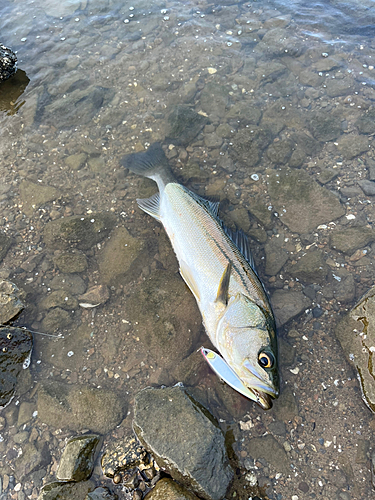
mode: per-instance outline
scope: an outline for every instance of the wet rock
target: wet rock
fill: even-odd
[[[346,229],[336,231],[331,233],[329,239],[329,243],[330,247],[335,249],[339,251],[350,255],[356,250],[365,246],[371,242],[375,240],[375,232],[371,229],[357,226],[353,226]]]
[[[135,260],[142,257],[142,251],[144,248],[144,242],[131,236],[125,227],[119,227],[114,230],[113,233],[108,241],[97,257],[100,273],[102,280],[105,284],[113,284],[132,267],[134,268]]]
[[[128,316],[133,325],[136,334],[148,349],[152,356],[165,366],[172,367],[192,352],[201,330],[201,317],[194,298],[179,276],[166,271],[157,271],[152,274],[151,278],[141,283],[127,301],[126,308]]]
[[[198,497],[191,492],[187,490],[182,486],[171,479],[167,478],[164,478],[157,482],[154,488],[146,495],[145,500],[198,500]]]
[[[88,493],[85,499],[86,500],[117,500],[118,496],[113,493],[110,492],[108,488],[103,487],[99,487],[94,489],[93,491]]]
[[[0,324],[5,324],[14,318],[24,309],[24,305],[21,300],[23,293],[15,284],[9,281],[5,280],[0,280]]]
[[[286,422],[292,421],[299,413],[298,408],[297,402],[292,390],[289,386],[285,386],[282,390],[280,395],[278,399],[274,404],[273,408],[271,411],[274,415],[276,419]]]
[[[286,164],[291,155],[292,151],[292,145],[291,141],[287,140],[282,140],[273,143],[269,146],[266,153],[268,158],[272,163],[277,164]]]
[[[253,105],[247,105],[242,102],[233,105],[230,109],[226,115],[226,118],[239,120],[241,126],[251,125],[258,125],[261,118],[262,114],[261,110],[252,104]]]
[[[323,80],[321,76],[315,71],[309,70],[311,69],[305,69],[299,72],[299,80],[302,85],[312,86],[312,87],[316,88],[320,86],[322,84]]]
[[[358,184],[361,188],[365,195],[370,196],[375,196],[375,182],[374,182],[370,180],[361,180],[357,182],[359,183]]]
[[[279,357],[282,362],[283,366],[289,366],[293,364],[295,358],[296,350],[292,345],[287,342],[287,341],[280,337],[278,340]]]
[[[271,301],[272,306],[275,316],[277,326],[281,326],[288,322],[288,321],[302,312],[311,305],[311,301],[302,292],[287,290],[277,290],[272,294]]]
[[[312,179],[307,173],[301,170],[286,170],[279,173],[275,171],[270,175],[269,184],[269,192],[273,206],[274,206],[279,214],[282,214],[281,221],[289,227],[291,231],[299,233],[308,233],[314,229],[320,224],[334,220],[343,215],[346,212],[335,195]]]
[[[69,295],[74,295],[81,294],[85,293],[86,289],[86,284],[80,276],[70,274],[72,275],[59,274],[52,279],[50,286],[52,290],[64,290]]]
[[[69,481],[83,481],[89,479],[93,471],[95,460],[101,439],[99,435],[94,434],[88,435],[86,435],[75,437],[69,440],[62,454],[56,474],[57,479]]]
[[[342,278],[340,282],[336,281],[333,287],[333,295],[336,299],[338,301],[342,303],[349,303],[353,301],[355,297],[356,287],[354,276],[350,274]]]
[[[12,246],[13,240],[13,239],[5,234],[0,232],[0,262],[3,260],[11,246]]]
[[[213,417],[181,387],[175,387],[164,389],[146,389],[136,395],[133,427],[139,439],[154,457],[159,466],[165,469],[171,476],[206,500],[221,500],[225,494],[233,475],[226,452],[224,436],[218,426],[213,423]]]
[[[338,142],[338,148],[344,159],[352,159],[359,155],[368,151],[370,146],[368,137],[354,134],[345,134]]]
[[[259,196],[255,196],[250,198],[248,202],[249,206],[248,207],[249,212],[264,225],[265,228],[271,228],[272,217],[271,212],[268,208],[264,200],[264,197]]]
[[[279,420],[277,420],[275,421],[270,423],[268,426],[269,431],[273,434],[284,437],[286,436],[286,426],[284,422]]]
[[[124,398],[118,398],[117,394],[109,390],[99,389],[86,385],[73,385],[57,382],[43,382],[38,392],[38,417],[40,421],[55,428],[68,429],[76,431],[87,429],[100,434],[106,434],[116,426],[122,420],[124,413]]]
[[[105,170],[105,162],[104,158],[95,156],[93,157],[92,157],[88,160],[88,164],[90,168],[90,170],[97,174],[103,173]]]
[[[53,291],[46,297],[40,301],[39,306],[40,310],[53,308],[58,307],[65,309],[69,311],[78,307],[78,301],[74,297],[70,296],[63,290]]]
[[[88,305],[93,306],[106,303],[110,296],[109,289],[106,285],[96,285],[89,288],[86,293],[78,297],[81,306],[84,307]]]
[[[306,159],[307,156],[312,156],[318,153],[321,148],[319,142],[309,135],[303,132],[299,132],[292,135],[290,139],[292,141],[293,151],[288,163],[291,168],[296,168],[302,165]]]
[[[248,168],[257,165],[260,160],[261,154],[266,147],[272,142],[274,135],[268,127],[255,127],[247,128],[238,131],[233,140],[233,145],[231,151],[231,153],[236,160],[242,163],[244,167]]]
[[[86,256],[82,253],[74,250],[73,251],[60,254],[60,255],[54,258],[54,264],[58,267],[61,272],[66,273],[78,273],[82,272],[86,270],[88,265]]]
[[[374,181],[375,181],[375,162],[373,159],[369,158],[367,158],[366,161],[366,166],[369,173],[369,180]]]
[[[284,449],[272,435],[269,434],[262,437],[256,437],[249,440],[248,450],[251,456],[255,459],[263,458],[273,467],[279,472],[284,474],[288,474],[290,470],[288,457]]]
[[[1,44],[0,45],[0,82],[6,80],[10,77],[16,72],[17,66],[17,58],[14,52],[10,49]]]
[[[336,117],[326,113],[327,112],[316,112],[311,118],[309,122],[309,127],[311,132],[315,139],[326,142],[331,141],[338,138],[342,134],[342,130],[340,120]]]
[[[33,345],[33,338],[31,333],[24,329],[13,327],[0,327],[0,408],[9,403],[13,396],[16,388],[17,380],[23,368],[27,368],[29,365],[30,357]]]
[[[147,451],[134,436],[126,436],[122,441],[110,442],[106,448],[101,460],[101,464],[104,474],[108,477],[112,478],[120,473],[138,468],[140,470],[146,470],[153,467],[154,463],[152,458]]]
[[[57,331],[57,330],[61,330],[65,328],[71,324],[73,320],[73,318],[69,312],[59,307],[56,307],[48,311],[42,321],[42,328],[44,332],[53,333]]]
[[[186,146],[190,144],[207,123],[207,118],[202,115],[195,112],[191,107],[183,105],[178,105],[170,114],[168,117],[168,124],[166,130],[166,135],[174,144]]]
[[[290,56],[297,56],[302,49],[300,40],[296,37],[290,35],[286,29],[280,28],[275,28],[266,32],[261,42],[257,43],[256,50],[258,52],[262,52],[272,57],[289,55]]]
[[[356,126],[361,134],[374,134],[375,132],[375,109],[371,109],[361,115],[355,123]]]
[[[48,202],[57,199],[61,194],[56,188],[38,183],[34,183],[30,181],[25,180],[20,183],[20,197],[22,201],[24,213],[29,216],[33,215],[36,210],[43,205]]]
[[[107,237],[113,228],[117,218],[112,213],[106,212],[102,213],[97,213],[84,216],[76,216],[58,219],[47,223],[44,232],[44,241],[47,247],[58,250],[65,249],[71,247],[75,247],[81,250],[87,250]]]
[[[72,482],[62,482],[54,481],[56,482],[49,483],[43,486],[41,490],[37,500],[84,500],[89,492],[93,491],[95,487],[95,483],[92,481],[84,481],[76,483]]]
[[[284,243],[282,238],[272,238],[266,243],[265,248],[266,265],[265,272],[267,275],[272,276],[276,275],[282,268],[288,259],[288,254],[287,250],[283,247],[283,243]]]
[[[84,153],[80,153],[68,156],[65,160],[66,165],[72,170],[75,171],[80,170],[84,165],[87,159],[87,154],[83,152]]]
[[[217,83],[211,82],[204,87],[201,93],[200,98],[200,104],[203,111],[209,116],[216,116],[221,118],[225,116],[227,108],[229,102],[228,97],[228,91],[226,87]]]
[[[238,229],[242,229],[247,235],[250,228],[250,225],[249,214],[245,207],[239,207],[237,208],[236,208],[230,212],[230,217],[231,221],[235,224]]]
[[[324,168],[320,173],[318,179],[318,181],[322,184],[326,184],[335,178],[339,173],[339,172],[336,168],[336,170],[328,168]]]
[[[22,450],[22,454],[16,459],[15,464],[15,475],[18,481],[22,481],[31,473],[48,465],[51,459],[49,451],[47,442],[43,441],[38,441],[35,446],[33,443],[28,443],[24,446]]]
[[[222,138],[218,136],[214,131],[213,133],[207,134],[205,135],[204,140],[205,145],[209,148],[220,148],[223,142]]]
[[[297,262],[295,265],[290,265],[287,269],[287,271],[292,277],[297,279],[306,283],[318,283],[325,280],[329,268],[325,261],[324,254],[318,249],[313,249],[307,251]]]
[[[352,79],[348,78],[339,79],[335,78],[331,78],[326,80],[326,92],[329,97],[334,97],[345,96],[350,94],[354,92],[356,88],[355,83]]]
[[[17,422],[17,426],[20,427],[25,423],[29,422],[32,419],[34,411],[36,410],[36,405],[33,403],[29,403],[25,401],[23,401],[20,405]]]

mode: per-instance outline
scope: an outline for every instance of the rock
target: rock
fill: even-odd
[[[122,420],[124,413],[124,402],[123,398],[118,398],[117,394],[109,390],[98,389],[91,386],[78,384],[73,385],[57,382],[42,382],[38,392],[38,419],[42,422],[55,428],[68,429],[75,431],[79,431],[83,429],[88,429],[95,433],[106,434],[116,426]]]
[[[358,119],[355,124],[361,134],[374,134],[375,132],[375,109],[371,109],[361,115]]]
[[[341,252],[351,255],[354,251],[367,245],[371,242],[375,240],[375,231],[371,229],[357,226],[353,226],[346,229],[338,230],[331,233],[329,239],[329,246]]]
[[[279,420],[275,420],[277,421],[271,422],[268,426],[268,430],[273,434],[284,437],[286,436],[286,426],[284,422]]]
[[[2,260],[3,260],[13,243],[13,239],[5,234],[1,232],[0,233],[0,264]]]
[[[47,442],[43,441],[38,441],[35,446],[33,443],[28,443],[24,446],[22,450],[22,454],[15,460],[15,475],[18,481],[23,482],[26,477],[31,473],[36,470],[43,468],[49,464],[51,459],[49,451]]]
[[[35,403],[31,403],[24,401],[20,404],[17,422],[17,426],[20,427],[31,420],[36,409],[36,407]]]
[[[281,216],[280,220],[289,227],[290,230],[301,234],[308,233],[314,229],[319,225],[336,219],[344,215],[345,211],[337,197],[327,189],[316,182],[305,172],[301,170],[285,170],[279,173],[275,171],[270,175],[269,182],[269,193],[273,205],[277,211]]]
[[[249,442],[248,449],[249,454],[255,459],[263,458],[277,471],[287,475],[290,471],[288,457],[284,449],[272,435],[269,434],[265,436],[252,438]]]
[[[88,493],[85,499],[86,500],[117,500],[118,496],[110,492],[108,488],[104,487],[99,487],[94,489],[93,491]]]
[[[165,271],[158,270],[153,272],[150,278],[140,283],[131,296],[127,299],[126,308],[128,317],[134,326],[134,331],[158,363],[171,368],[176,366],[178,362],[190,354],[195,347],[201,330],[201,317],[194,298],[182,280],[178,275]]]
[[[311,305],[311,301],[302,292],[287,290],[277,290],[272,294],[271,301],[272,307],[276,320],[277,326],[281,326],[288,322],[288,321],[302,312]]]
[[[234,119],[239,120],[241,126],[251,125],[258,125],[261,118],[262,114],[261,110],[254,105],[253,104],[249,105],[242,102],[240,102],[233,105],[230,109],[226,115],[226,119]]]
[[[205,135],[204,140],[205,145],[209,148],[213,148],[212,149],[216,148],[220,148],[223,142],[222,138],[218,136],[214,131],[213,133],[207,134]]]
[[[250,228],[250,225],[249,214],[245,207],[241,206],[236,208],[229,213],[231,221],[235,224],[238,229],[242,229],[247,235]]]
[[[47,333],[53,333],[58,330],[62,330],[72,323],[73,318],[69,312],[59,307],[56,307],[49,310],[46,314],[41,323],[43,331]]]
[[[101,439],[99,435],[93,434],[86,435],[75,437],[68,441],[61,457],[59,465],[56,474],[57,479],[69,481],[86,481],[92,474],[96,457]]]
[[[76,483],[72,482],[62,482],[54,481],[56,482],[49,483],[43,486],[41,490],[37,500],[85,500],[89,492],[93,491],[95,487],[95,483],[92,481],[84,481]]]
[[[342,138],[338,140],[338,148],[344,159],[352,159],[361,154],[369,151],[370,143],[368,137],[354,134],[345,134]]]
[[[24,305],[21,300],[23,293],[15,284],[9,281],[0,279],[0,325],[7,323],[14,318],[24,309]]]
[[[76,171],[81,169],[85,163],[87,159],[87,154],[83,152],[84,153],[80,153],[68,156],[65,160],[66,165],[71,169],[71,170]]]
[[[6,80],[10,77],[16,72],[17,66],[17,58],[14,52],[10,49],[1,44],[0,45],[0,82]]]
[[[375,162],[373,159],[369,158],[367,158],[366,161],[366,166],[369,173],[369,180],[371,181],[375,181]]]
[[[40,310],[49,309],[57,307],[70,311],[78,307],[78,301],[73,297],[69,295],[63,290],[57,290],[59,291],[54,291],[49,294],[43,299],[40,302],[38,307]]]
[[[292,277],[297,279],[306,283],[318,283],[325,280],[329,268],[325,261],[324,254],[318,249],[311,249],[306,252],[297,262],[295,265],[290,265],[287,269],[287,271]]]
[[[327,112],[321,112],[319,111],[314,114],[309,122],[309,127],[311,132],[315,139],[326,142],[331,141],[338,138],[342,134],[342,130],[340,121],[337,117],[327,114]]]
[[[32,216],[37,209],[46,203],[53,200],[57,199],[61,194],[56,188],[38,183],[34,183],[30,181],[25,180],[20,183],[20,197],[22,201],[24,213],[29,216]]]
[[[299,414],[297,402],[292,390],[288,385],[282,390],[278,399],[275,403],[271,411],[274,415],[276,419],[286,422],[290,422]]]
[[[280,140],[282,141],[273,142],[268,148],[266,154],[269,160],[274,164],[283,164],[287,163],[292,153],[292,144],[290,140]]]
[[[106,172],[105,171],[105,162],[104,158],[95,156],[93,157],[92,157],[88,160],[88,164],[90,168],[93,172],[98,174]]]
[[[305,69],[301,71],[300,71],[299,75],[298,75],[300,83],[303,85],[311,86],[315,88],[319,87],[321,84],[323,80],[321,76],[316,72],[309,69]]]
[[[134,268],[136,259],[138,258],[142,260],[142,251],[144,248],[144,242],[131,236],[125,227],[119,227],[114,230],[110,238],[97,256],[101,278],[105,284],[113,284],[125,274],[130,268]]]
[[[50,284],[51,289],[59,291],[63,290],[69,295],[80,295],[86,292],[86,285],[81,277],[73,274],[59,274],[53,278]]]
[[[184,105],[177,105],[168,117],[168,124],[166,130],[166,135],[174,144],[186,146],[190,144],[207,123],[207,118],[202,115],[195,112],[191,107]]]
[[[270,228],[272,224],[271,225],[272,219],[271,212],[268,208],[264,200],[264,197],[260,196],[250,197],[248,202],[249,204],[248,209],[251,214],[263,224],[265,228]]]
[[[339,173],[339,172],[336,168],[336,170],[328,168],[324,168],[319,174],[318,181],[322,184],[326,184],[335,178]]]
[[[345,96],[355,92],[355,86],[353,79],[347,78],[339,79],[335,78],[331,78],[326,80],[325,84],[326,86],[326,92],[329,97],[334,97]]]
[[[335,330],[335,334],[339,341],[349,362],[355,367],[358,373],[358,378],[362,391],[362,398],[370,409],[375,413],[375,365],[373,362],[375,339],[375,286],[368,291],[352,309],[349,313],[344,316],[338,324]]]
[[[299,39],[289,34],[288,30],[281,28],[275,28],[266,32],[261,42],[258,43],[256,47],[256,52],[262,52],[271,57],[288,55],[293,57],[299,55],[302,49],[302,47]]]
[[[58,256],[54,258],[54,264],[58,267],[61,272],[66,273],[79,273],[85,271],[88,267],[86,255],[81,252],[72,250],[74,251],[62,253]]]
[[[84,216],[74,216],[55,220],[47,223],[44,230],[44,241],[47,247],[51,249],[61,250],[71,247],[75,247],[81,250],[87,250],[107,237],[113,228],[117,218],[112,213],[106,212],[102,213],[97,213]]]
[[[13,327],[0,327],[0,408],[9,403],[14,394],[18,377],[23,369],[29,367],[30,358],[33,345],[33,337],[31,333],[24,329]]]
[[[106,285],[96,285],[89,288],[85,294],[79,296],[78,298],[82,307],[89,305],[93,306],[106,303],[110,296],[109,289]]]
[[[279,357],[281,361],[283,366],[289,366],[293,364],[295,358],[296,350],[294,347],[281,337],[279,337],[278,342]]]
[[[233,145],[231,150],[231,155],[247,169],[255,166],[259,163],[262,151],[273,141],[274,135],[270,128],[253,126],[239,130],[233,139]]]
[[[146,389],[137,394],[135,401],[135,412],[133,422],[133,427],[140,441],[154,457],[159,466],[166,470],[172,477],[204,499],[209,500],[221,500],[225,494],[233,475],[226,452],[224,436],[211,415],[181,387],[162,389]]]
[[[265,248],[266,265],[265,272],[267,275],[272,276],[276,275],[282,268],[288,259],[288,254],[287,250],[283,246],[283,238],[274,238],[271,239],[266,243]]]
[[[101,459],[101,464],[104,475],[108,477],[112,478],[118,474],[136,468],[143,470],[153,467],[154,463],[152,458],[146,450],[134,436],[127,436],[122,440],[116,440],[116,442],[109,442]]]
[[[370,180],[361,180],[357,182],[359,183],[358,184],[361,188],[365,195],[370,196],[375,196],[375,182],[374,182]]]
[[[227,88],[223,85],[214,82],[210,82],[205,85],[202,91],[200,97],[200,105],[203,111],[209,116],[214,116],[222,118],[225,116],[229,102],[229,97]]]
[[[154,488],[146,495],[145,500],[199,500],[197,496],[187,490],[182,486],[171,479],[167,478],[163,478],[157,482]]]
[[[333,294],[337,301],[344,303],[349,303],[353,301],[355,297],[356,287],[354,277],[351,273],[349,275],[342,278],[340,282],[336,281],[335,285],[333,288]]]

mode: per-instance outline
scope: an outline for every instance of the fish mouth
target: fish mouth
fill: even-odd
[[[271,386],[261,379],[255,371],[252,366],[245,362],[245,367],[251,375],[250,377],[246,377],[248,382],[245,384],[248,389],[254,396],[254,400],[263,410],[267,410],[272,408],[273,404],[272,400],[277,398],[279,395],[279,391],[275,388]]]
[[[249,390],[253,393],[255,397],[254,401],[264,410],[268,410],[272,408],[273,404],[272,399],[274,397],[267,393],[262,392],[252,388],[250,389],[249,387]]]

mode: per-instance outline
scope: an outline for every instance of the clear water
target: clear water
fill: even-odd
[[[357,120],[373,107],[375,46],[373,41],[375,2],[222,2],[66,1],[3,1],[0,5],[1,42],[18,53],[18,75],[0,86],[0,230],[14,241],[0,265],[0,277],[13,281],[26,292],[26,308],[15,324],[61,337],[54,338],[36,335],[29,375],[25,375],[15,399],[2,413],[6,418],[2,432],[0,469],[8,498],[36,498],[42,484],[53,477],[65,440],[76,433],[45,424],[34,412],[30,421],[17,425],[18,408],[25,402],[36,412],[39,389],[49,380],[75,385],[84,384],[113,391],[131,413],[134,394],[147,385],[173,384],[180,380],[195,390],[223,425],[223,430],[231,430],[235,440],[233,446],[239,472],[227,498],[248,499],[254,492],[270,499],[364,499],[372,496],[370,459],[374,425],[372,413],[364,406],[355,374],[335,337],[334,329],[342,314],[373,285],[375,249],[368,243],[366,256],[356,261],[328,245],[333,224],[302,231],[291,230],[272,206],[268,182],[277,169],[281,173],[290,167],[296,133],[317,139],[294,168],[305,172],[314,180],[333,175],[323,186],[340,197],[346,215],[334,221],[340,229],[352,224],[371,228],[375,219],[371,196],[365,195],[356,181],[368,178],[372,146],[353,156],[339,145],[345,134],[372,141],[372,125],[359,130]],[[177,264],[160,226],[136,207],[135,197],[147,197],[155,191],[151,184],[120,169],[121,156],[144,149],[157,140],[166,144],[172,167],[183,183],[201,194],[220,196],[222,203],[221,215],[227,222],[233,220],[254,237],[252,244],[260,275],[271,295],[279,289],[302,292],[307,287],[314,292],[306,310],[279,329],[284,349],[280,358],[283,394],[270,412],[264,412],[223,386],[194,351],[201,345],[210,345],[200,325],[200,317],[183,284],[174,282]],[[46,244],[45,227],[50,221],[72,216],[91,216],[97,213],[113,213],[116,227],[112,236],[83,249],[88,267],[72,275],[62,271],[58,263],[64,249]],[[189,144],[173,146],[167,136],[169,113],[180,103],[208,117],[207,124]],[[63,290],[74,300],[88,288],[105,283],[111,293],[108,302],[92,309],[74,305],[56,319],[44,300],[53,292]],[[53,459],[18,484],[16,458],[30,441],[47,444]],[[321,250],[328,267],[327,277],[300,279],[289,268],[312,245]],[[241,138],[248,128],[264,127],[266,121],[273,130],[271,140],[256,153],[241,149]],[[266,274],[265,244],[279,237],[288,260],[277,272]],[[150,279],[157,291],[160,272],[167,282],[150,310],[135,307]],[[183,346],[175,351],[149,334],[155,321],[155,332],[174,328],[174,342]],[[179,326],[185,323],[184,306],[195,330],[191,342],[179,337]],[[345,280],[349,274],[355,278],[347,295],[338,295],[335,276]],[[120,439],[129,425],[125,423],[106,434],[106,443]],[[254,202],[272,216],[247,219],[242,209],[255,213]],[[317,115],[335,119],[326,128],[314,126]],[[126,240],[135,247],[133,258],[120,249]],[[260,490],[250,488],[249,473],[256,475]],[[98,485],[107,481],[97,468],[94,478]],[[68,292],[58,276],[73,283]],[[267,433],[273,437],[272,446],[264,439]],[[330,132],[336,125],[340,129],[334,138]],[[71,156],[84,153],[81,162]],[[285,150],[278,149],[278,143],[286,144]]]

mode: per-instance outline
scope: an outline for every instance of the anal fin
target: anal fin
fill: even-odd
[[[155,194],[148,198],[144,199],[137,199],[138,206],[145,212],[153,217],[159,221],[160,221],[160,197],[159,193],[155,193]]]

